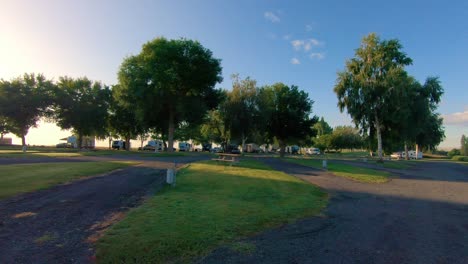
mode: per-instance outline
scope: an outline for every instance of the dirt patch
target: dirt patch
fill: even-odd
[[[95,244],[104,234],[107,229],[108,228],[115,223],[119,222],[121,220],[125,217],[126,213],[121,211],[119,212],[115,212],[110,214],[104,218],[104,220],[98,222],[92,225],[89,230],[94,233],[87,238],[86,242]]]
[[[91,242],[96,240],[108,226],[122,218],[128,209],[139,204],[146,195],[159,189],[165,183],[165,171],[148,167],[136,166],[113,172],[108,175],[81,180],[69,184],[56,186],[49,189],[17,196],[7,200],[0,201],[0,263],[87,263],[92,262],[94,253]]]

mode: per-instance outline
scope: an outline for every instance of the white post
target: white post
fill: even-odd
[[[324,160],[323,159],[322,164],[323,169],[327,170],[327,160]]]
[[[173,185],[171,186],[175,186],[175,176],[174,169],[167,169],[167,173],[166,180],[167,183]]]

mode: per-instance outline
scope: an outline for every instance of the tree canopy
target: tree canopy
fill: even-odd
[[[137,55],[126,58],[121,65],[118,76],[120,84],[127,94],[127,103],[135,105],[140,118],[147,127],[158,129],[167,129],[168,141],[168,150],[172,151],[173,147],[174,133],[175,128],[183,121],[189,124],[199,124],[208,110],[215,108],[219,102],[219,91],[215,89],[215,84],[222,81],[220,60],[213,57],[212,52],[202,46],[199,42],[185,39],[173,40],[168,40],[164,38],[157,38],[143,45],[142,51]]]
[[[52,102],[52,98],[51,94],[54,89],[54,85],[51,81],[46,79],[43,75],[26,74],[21,77],[19,77],[10,81],[0,80],[0,113],[3,128],[13,133],[22,139],[22,145],[26,146],[26,136],[31,127],[36,127],[40,118],[45,116]]]
[[[346,62],[346,69],[338,74],[337,81],[334,90],[338,98],[338,106],[342,112],[345,108],[352,118],[354,123],[364,132],[371,133],[371,130],[375,130],[378,144],[378,155],[380,160],[382,160],[382,130],[388,127],[385,116],[395,110],[393,104],[397,98],[391,96],[391,92],[394,87],[394,80],[403,74],[405,74],[404,67],[411,64],[412,60],[402,51],[402,46],[397,39],[387,40],[382,40],[375,34],[371,34],[363,38],[361,45],[355,52],[355,57]]]
[[[297,144],[298,142],[314,136],[315,132],[312,127],[319,119],[315,116],[311,118],[313,101],[308,96],[306,92],[299,90],[297,86],[289,86],[281,83],[277,83],[271,86],[264,87],[260,92],[264,107],[262,110],[267,114],[267,127],[266,131],[271,139],[276,138],[280,146],[280,156],[283,157],[285,152],[285,148],[287,144]]]
[[[78,147],[82,148],[82,140],[83,136],[92,136],[107,135],[108,112],[111,94],[110,89],[99,82],[93,82],[86,78],[79,78],[75,79],[68,77],[62,77],[58,80],[54,108],[54,118],[61,129],[72,129],[78,136]]]

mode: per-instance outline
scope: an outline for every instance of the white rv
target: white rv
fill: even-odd
[[[179,151],[191,151],[191,147],[192,147],[190,143],[184,142],[179,142]]]

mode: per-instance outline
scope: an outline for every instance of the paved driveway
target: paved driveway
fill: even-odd
[[[325,172],[294,164],[283,162],[277,159],[268,159],[264,161],[274,168],[294,175],[319,186],[331,193],[330,203],[322,216],[309,218],[262,233],[246,240],[257,247],[253,253],[237,253],[227,248],[219,248],[200,262],[204,263],[390,263],[468,263],[468,166],[442,162],[420,162],[417,168],[407,170],[396,178],[385,184],[364,184],[333,176]]]

